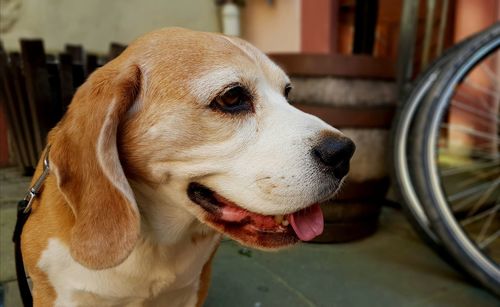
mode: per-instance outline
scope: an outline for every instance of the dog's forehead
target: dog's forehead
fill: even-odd
[[[215,88],[219,84],[238,82],[243,78],[250,82],[259,79],[265,79],[272,87],[279,88],[290,82],[288,76],[262,52],[247,42],[237,38],[224,36],[220,34],[194,31],[178,28],[167,28],[147,34],[134,42],[129,48],[138,55],[146,74],[154,75],[164,79],[173,78],[177,81],[179,86],[184,82],[186,86],[191,87],[197,82],[201,85],[210,85]]]
[[[249,43],[239,38],[233,37],[221,36],[235,46],[239,51],[244,53],[248,59],[250,59],[265,75],[267,79],[273,83],[277,83],[281,86],[281,83],[289,83],[290,81],[289,77],[284,73],[282,69],[269,59],[265,54],[255,47]]]

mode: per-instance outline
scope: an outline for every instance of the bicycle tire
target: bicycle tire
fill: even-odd
[[[500,297],[500,267],[489,260],[487,256],[480,252],[476,246],[464,232],[455,217],[446,199],[443,185],[437,169],[436,152],[440,124],[448,107],[456,85],[479,63],[483,60],[492,52],[500,48],[500,23],[497,23],[484,31],[475,39],[471,41],[458,52],[446,65],[442,70],[436,83],[428,93],[421,106],[416,122],[415,130],[423,132],[415,139],[416,160],[414,164],[416,189],[432,228],[440,239],[442,244],[462,268],[466,272],[494,294]]]
[[[414,175],[408,164],[411,164],[412,156],[407,154],[409,146],[411,148],[411,141],[413,133],[412,125],[415,114],[417,114],[421,103],[437,78],[442,69],[448,62],[461,48],[480,34],[476,34],[465,39],[453,46],[447,49],[439,58],[435,59],[419,77],[415,81],[411,91],[402,99],[403,103],[397,108],[391,129],[390,144],[391,152],[389,156],[391,168],[391,177],[395,186],[398,198],[403,207],[403,211],[407,219],[418,234],[427,244],[441,256],[448,260],[448,256],[446,251],[441,244],[439,239],[431,228],[427,217],[415,190],[413,187]]]

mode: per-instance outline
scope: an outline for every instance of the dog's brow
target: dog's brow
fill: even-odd
[[[248,49],[249,48],[244,46],[244,45],[236,43],[235,41],[230,38],[226,36],[221,36],[234,46],[240,50],[250,59],[255,63],[258,63],[258,58],[257,60],[256,54],[251,53]]]
[[[268,69],[267,70],[271,75],[275,75],[277,83],[281,83],[280,81],[284,75],[285,83],[290,83],[290,79],[287,75],[283,73],[282,69],[266,56],[259,50],[253,46],[245,42],[235,40],[231,38],[226,36],[221,36],[244,53],[250,59],[264,70]]]
[[[241,75],[239,71],[233,68],[223,67],[225,68],[218,68],[208,71],[204,74],[199,77],[194,79],[190,82],[190,86],[191,92],[198,100],[205,100],[209,97],[214,95],[221,90],[228,84],[241,82]]]

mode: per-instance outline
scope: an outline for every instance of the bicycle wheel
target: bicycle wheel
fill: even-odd
[[[485,31],[483,35],[464,46],[442,70],[436,83],[429,92],[422,105],[414,128],[421,132],[416,139],[415,171],[416,185],[418,196],[422,203],[432,228],[448,251],[461,266],[467,272],[495,294],[500,296],[500,217],[497,213],[500,209],[500,138],[499,133],[500,83],[500,24],[497,23]]]
[[[411,143],[413,131],[413,119],[418,112],[419,106],[436,80],[443,67],[447,64],[450,58],[465,45],[478,35],[474,35],[465,39],[459,43],[448,49],[438,58],[433,61],[429,66],[415,81],[412,89],[397,109],[391,129],[391,152],[389,165],[392,165],[391,172],[398,196],[401,201],[406,217],[423,240],[442,256],[446,256],[446,252],[440,244],[439,239],[431,228],[427,217],[413,186],[414,185],[413,172],[409,166],[413,158],[411,154]]]

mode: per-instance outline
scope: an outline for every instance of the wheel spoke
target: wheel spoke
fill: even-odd
[[[500,160],[496,160],[491,162],[474,163],[462,166],[455,167],[443,169],[441,172],[441,176],[446,177],[463,173],[473,171],[477,171],[486,168],[494,167],[500,165]]]
[[[453,212],[460,212],[465,210],[468,208],[470,208],[472,203],[476,200],[477,200],[475,204],[475,205],[479,210],[483,204],[489,199],[491,199],[490,197],[494,193],[489,193],[489,189],[485,194],[479,193],[483,191],[477,191],[477,193],[473,193],[459,200],[455,201],[452,203],[450,202]],[[492,192],[496,192],[495,187],[496,186],[491,186]],[[471,215],[474,215],[469,213],[468,215],[473,216]],[[492,196],[494,198],[496,194]]]
[[[496,211],[494,211],[488,216],[485,222],[481,228],[481,230],[477,238],[476,242],[480,242],[484,241],[484,237],[485,237],[487,232],[491,225],[495,216],[496,216]]]
[[[484,183],[467,189],[448,196],[448,198],[447,196],[449,202],[454,202],[464,198],[475,194],[483,191],[490,188],[492,186],[496,186],[500,184],[500,179],[497,179],[491,183],[489,182]]]
[[[482,65],[480,66],[479,66],[484,73],[495,83],[496,83],[497,89],[500,85],[500,76],[497,75],[499,74],[495,74],[491,68],[486,65]]]
[[[440,145],[439,152],[437,152],[441,155],[450,156],[465,158],[476,158],[480,159],[493,160],[497,161],[500,157],[500,153],[493,153],[494,150],[490,147],[482,147],[488,150],[479,150],[477,146],[473,146],[476,148],[472,148],[467,146],[457,146],[453,145],[453,147],[449,148],[444,145]],[[453,168],[455,167],[450,167]]]
[[[491,107],[489,102],[482,96],[475,96],[471,94],[464,91],[457,91],[456,93],[455,91],[455,96],[462,96],[465,98],[473,99],[471,100],[475,102],[477,107],[477,103],[484,108],[477,108],[486,111],[491,111]]]
[[[495,141],[498,140],[499,136],[497,135],[492,135],[488,133],[483,132],[479,132],[476,130],[467,126],[456,124],[445,124],[444,123],[440,126],[449,130],[454,130],[466,133],[467,134],[483,139],[491,140]]]
[[[497,99],[497,101],[500,97],[500,95],[496,93],[496,92],[489,89],[476,84],[467,80],[466,80],[461,84],[463,84],[481,92],[485,94],[489,95],[495,99]]]
[[[497,204],[492,208],[484,211],[480,213],[466,218],[460,221],[461,226],[464,227],[477,221],[483,218],[487,217],[492,213],[497,213],[500,208],[500,204]]]
[[[500,229],[499,229],[489,237],[485,239],[481,242],[478,243],[479,248],[482,249],[483,249],[489,245],[497,239],[500,235]]]
[[[453,100],[451,105],[461,110],[469,112],[471,114],[477,115],[477,117],[481,117],[479,118],[494,120],[497,124],[498,125],[499,124],[499,120],[500,118],[493,113],[485,111],[482,111],[475,107],[464,103],[457,100]]]
[[[461,181],[463,182],[457,182],[457,187],[460,188],[464,188],[476,182],[481,182],[490,181],[494,179],[494,178],[498,178],[500,174],[500,169],[491,169],[491,170],[478,173],[471,174],[471,179]]]

